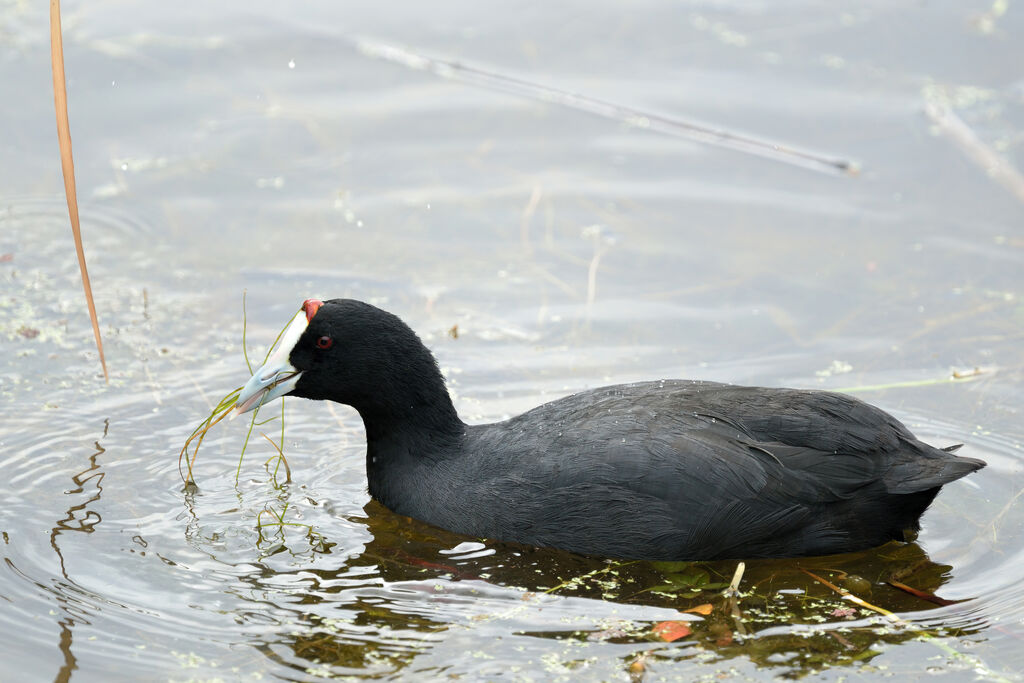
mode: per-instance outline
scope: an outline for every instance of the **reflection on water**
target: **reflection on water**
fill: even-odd
[[[88,487],[90,495],[85,501],[68,508],[64,518],[57,521],[50,534],[50,545],[59,558],[61,574],[66,581],[73,583],[65,565],[65,560],[59,545],[59,536],[66,532],[78,532],[91,534],[102,520],[100,513],[89,509],[90,505],[100,499],[103,489],[101,485],[104,475],[97,458],[106,452],[99,441],[108,434],[109,422],[105,420],[102,437],[94,443],[95,451],[89,457],[89,467],[70,478],[77,488],[65,491],[66,495],[85,494]],[[70,681],[71,674],[77,667],[77,660],[72,651],[73,629],[76,623],[74,613],[69,607],[66,597],[62,594],[58,594],[56,600],[64,615],[58,622],[60,629],[59,649],[64,658],[64,663],[55,677],[56,681]]]
[[[1020,87],[1022,14],[999,3],[880,3],[840,8],[819,3],[642,3],[624,14],[618,3],[520,4],[513,10],[456,1],[383,8],[379,3],[184,3],[139,5],[65,3],[65,47],[84,236],[113,381],[102,385],[68,229],[56,154],[44,4],[0,2],[0,79],[16,102],[1,109],[0,182],[0,532],[0,650],[6,677],[21,680],[328,678],[347,674],[385,678],[676,680],[728,678],[922,676],[929,672],[1018,681],[1024,666],[1024,519],[1020,408],[1024,375],[1019,178],[1024,108]],[[274,451],[258,434],[235,482],[243,426],[219,424],[196,463],[198,490],[183,493],[175,455],[216,397],[248,376],[240,351],[242,290],[248,290],[251,356],[306,296],[352,296],[378,304],[405,318],[437,354],[462,416],[475,422],[499,419],[576,390],[622,381],[681,376],[762,385],[858,389],[936,446],[958,443],[990,467],[944,489],[926,515],[920,541],[839,557],[748,562],[735,603],[721,594],[736,564],[614,562],[457,536],[399,517],[367,500],[362,427],[351,410],[309,402],[289,402],[285,443],[292,480],[272,476]],[[567,93],[861,162],[859,176],[816,173],[564,107]],[[353,47],[360,38],[552,87],[562,103],[526,92],[504,93],[368,56]],[[804,570],[898,616],[898,623],[840,596]],[[970,382],[943,380],[978,368]]]
[[[297,618],[309,627],[288,644],[294,655],[283,662],[317,661],[341,671],[373,667],[385,660],[391,668],[407,665],[429,650],[442,631],[471,628],[486,631],[488,622],[523,621],[519,635],[568,642],[636,645],[642,653],[664,650],[652,628],[669,615],[688,624],[690,657],[723,659],[742,656],[764,667],[777,667],[792,675],[838,664],[868,661],[882,652],[877,645],[974,633],[981,626],[927,629],[905,622],[897,623],[852,603],[807,575],[807,571],[849,587],[876,606],[895,612],[915,613],[915,620],[944,600],[934,595],[952,578],[950,566],[933,563],[919,545],[891,543],[875,550],[839,556],[794,560],[757,560],[746,564],[739,601],[724,595],[737,563],[610,562],[547,549],[467,543],[464,538],[396,515],[371,501],[362,519],[373,537],[363,550],[333,571],[298,570],[274,575],[276,584],[302,585],[302,606]],[[661,608],[648,619],[575,617],[556,621],[544,629],[528,628],[529,614],[551,605],[554,596],[570,598],[582,606],[587,600]],[[498,586],[515,590],[515,598],[482,605]],[[455,606],[473,612],[468,624],[450,621]],[[354,618],[330,616],[323,606],[344,607]],[[893,583],[914,587],[919,595],[895,588]]]

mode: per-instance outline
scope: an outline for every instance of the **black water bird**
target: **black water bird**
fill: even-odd
[[[983,461],[954,455],[957,446],[941,449],[922,443],[892,416],[851,396],[821,391],[737,386],[703,381],[669,380],[608,386],[567,396],[497,424],[467,425],[457,415],[434,357],[411,329],[396,316],[357,300],[306,300],[275,351],[246,384],[236,406],[241,413],[284,395],[339,402],[354,407],[363,419],[367,441],[366,464],[370,494],[393,511],[462,534],[607,557],[676,560],[821,555],[867,549],[919,529],[920,518],[942,486],[985,466]]]

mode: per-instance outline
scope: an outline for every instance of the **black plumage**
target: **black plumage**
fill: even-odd
[[[610,386],[567,396],[500,423],[467,426],[457,416],[434,358],[411,329],[395,316],[357,300],[306,303],[308,326],[289,353],[291,395],[350,404],[362,415],[367,435],[366,461],[370,494],[394,511],[459,533],[609,557],[671,560],[815,555],[852,551],[877,545],[919,528],[919,519],[942,486],[984,466],[984,462],[921,443],[894,417],[855,398],[830,392],[736,386],[702,381],[670,380]]]

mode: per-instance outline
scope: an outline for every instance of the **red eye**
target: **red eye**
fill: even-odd
[[[332,338],[328,336],[322,336],[317,339],[316,344],[317,348],[324,350],[328,349],[332,346],[333,342]]]

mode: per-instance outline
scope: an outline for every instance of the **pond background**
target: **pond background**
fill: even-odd
[[[0,441],[2,462],[0,653],[9,680],[317,680],[337,677],[644,680],[792,676],[852,680],[889,675],[1019,680],[1024,663],[1024,531],[1021,400],[1024,395],[1024,195],[1024,10],[1009,2],[794,2],[334,3],[65,2],[63,9],[68,95],[84,236],[112,378],[106,386],[99,373],[64,204],[55,135],[46,4],[0,0]],[[219,397],[249,377],[241,351],[243,291],[247,292],[249,357],[258,357],[306,296],[363,298],[403,317],[436,353],[464,420],[495,421],[576,390],[622,381],[679,376],[747,384],[847,389],[896,415],[923,439],[988,461],[990,467],[946,488],[926,516],[920,542],[836,558],[748,563],[738,625],[720,591],[736,563],[681,566],[622,564],[459,537],[401,519],[368,500],[359,416],[345,407],[287,399],[285,437],[292,482],[276,481],[263,465],[274,449],[256,436],[234,481],[246,424],[218,424],[196,461],[197,494],[183,493],[177,453]],[[857,164],[858,174],[832,173],[692,141],[534,92],[505,93],[445,69],[420,69],[401,49],[683,121],[696,122]],[[869,581],[863,598],[900,614],[904,626],[856,609],[799,569],[839,582],[846,571]],[[940,607],[886,585],[891,577],[963,603]],[[672,643],[652,636],[654,624],[684,620],[693,633]],[[257,529],[273,512],[297,526]],[[682,610],[711,603],[707,619]]]

